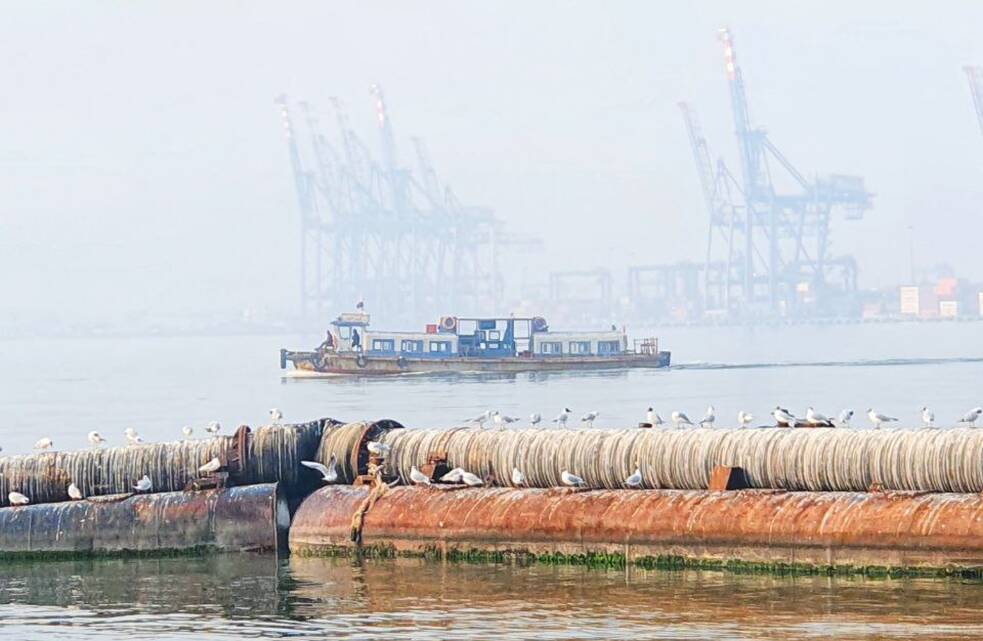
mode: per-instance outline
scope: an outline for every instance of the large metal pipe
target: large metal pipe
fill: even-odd
[[[407,553],[484,551],[541,554],[620,554],[629,562],[670,557],[772,564],[779,563],[823,566],[956,567],[962,568],[983,566],[983,498],[975,494],[876,493],[827,493],[750,490],[722,492],[661,490],[615,491],[576,491],[557,489],[439,489],[435,487],[397,487],[386,492],[365,515],[361,533],[362,545],[384,547]],[[329,485],[308,497],[295,512],[288,541],[292,552],[312,553],[351,548],[352,515],[367,496],[368,489]]]
[[[185,551],[199,549],[219,551],[274,550],[285,544],[290,517],[286,501],[278,492],[277,484],[262,484],[218,490],[104,497],[86,500],[0,508],[0,555],[73,555]]]
[[[624,488],[624,479],[640,466],[643,487],[651,489],[707,489],[712,470],[718,466],[742,467],[750,487],[810,491],[865,491],[878,484],[882,489],[945,492],[983,492],[983,431],[966,428],[886,430],[827,428],[805,429],[534,429],[516,430],[459,428],[392,430],[380,437],[392,450],[386,466],[406,484],[412,466],[422,467],[431,457],[445,455],[449,467],[459,466],[501,485],[509,485],[513,468],[521,470],[529,487],[558,487],[564,469],[585,479],[588,487],[599,489]]]

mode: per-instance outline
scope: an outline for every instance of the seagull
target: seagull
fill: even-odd
[[[486,411],[473,418],[464,420],[467,423],[471,423],[475,424],[480,428],[484,428],[484,423],[491,419],[493,415],[493,410],[486,410]]]
[[[874,425],[875,429],[879,429],[883,423],[890,422],[895,422],[899,419],[875,412],[872,408],[867,410],[867,415],[869,419]]]
[[[921,411],[921,416],[925,426],[928,427],[934,427],[935,416],[933,412],[926,407],[923,407]]]
[[[126,438],[130,444],[139,444],[143,442],[143,440],[137,433],[133,427],[129,427],[124,430],[124,434]]]
[[[431,481],[429,477],[420,472],[416,466],[411,466],[410,479],[414,484],[419,485],[430,485]]]
[[[635,472],[625,479],[624,483],[627,487],[634,488],[640,488],[642,484],[642,475],[639,467],[636,466]]]
[[[502,414],[496,410],[492,415],[493,421],[495,425],[501,427],[518,421],[520,419],[513,417],[507,416]]]
[[[97,431],[90,431],[87,436],[87,440],[92,446],[97,447],[101,444],[105,442],[105,438],[100,435]]]
[[[8,499],[10,504],[16,506],[25,505],[31,502],[30,501],[27,496],[19,492],[11,491],[8,495]]]
[[[335,483],[338,479],[338,475],[336,467],[337,463],[335,454],[332,454],[330,458],[327,466],[324,465],[318,462],[310,461],[301,461],[302,465],[318,472],[322,475],[322,480],[327,483]]]
[[[514,486],[520,487],[526,485],[526,480],[524,474],[516,467],[514,467],[511,474],[511,479]]]
[[[212,434],[217,434],[221,428],[221,424],[217,421],[212,421],[205,426],[205,431]]]
[[[181,431],[184,436],[189,439],[192,437],[193,432],[193,428],[190,426],[184,426]]]
[[[34,445],[34,449],[41,450],[45,450],[52,447],[53,443],[52,439],[45,437],[38,440]]]
[[[677,411],[673,411],[671,415],[671,420],[674,426],[674,427],[678,428],[682,424],[688,425],[692,426],[693,424],[687,415],[683,412]]]
[[[744,428],[752,422],[754,418],[752,414],[748,412],[742,410],[738,412],[737,418],[739,427]]]
[[[462,482],[464,472],[463,468],[457,467],[442,476],[439,480],[443,483],[447,483],[458,484]]]
[[[855,412],[851,409],[843,409],[838,416],[837,423],[842,427],[850,427],[850,422]]]
[[[706,414],[703,419],[699,422],[700,427],[708,426],[708,427],[712,428],[715,420],[715,411],[712,405],[707,408]]]
[[[149,492],[152,488],[152,483],[149,476],[145,475],[133,486],[138,492]]]
[[[221,462],[218,457],[214,457],[209,461],[198,468],[198,472],[204,474],[211,474],[217,472],[221,467]]]
[[[773,409],[772,415],[779,426],[783,425],[790,427],[795,427],[797,420],[793,414],[787,410],[777,405],[774,411]]]
[[[961,423],[968,424],[974,428],[977,420],[983,412],[983,408],[978,407],[971,410],[964,415],[958,422]]]
[[[593,422],[598,416],[600,412],[596,411],[591,411],[581,417],[581,422],[586,423],[588,427],[593,427]]]
[[[556,418],[552,419],[552,422],[557,423],[559,427],[566,427],[571,411],[569,408],[564,408],[563,410]]]
[[[647,408],[646,421],[650,426],[660,426],[664,424],[662,417],[651,407]]]
[[[561,480],[564,485],[575,487],[582,487],[586,485],[586,483],[584,479],[565,470],[561,472]]]
[[[475,487],[483,485],[484,481],[479,477],[471,472],[463,471],[461,479],[463,483],[464,483],[470,487]]]
[[[824,415],[817,412],[810,406],[807,410],[806,415],[806,421],[811,425],[815,426],[832,427],[832,422]]]
[[[369,441],[367,445],[367,449],[369,453],[380,457],[387,457],[390,451],[390,446],[377,441]]]
[[[533,413],[530,417],[530,423],[533,427],[537,425],[541,422],[542,418],[540,413]]]
[[[75,483],[71,483],[67,488],[67,492],[69,496],[72,500],[81,500],[83,497],[82,493]]]
[[[281,420],[283,419],[283,415],[281,411],[277,408],[272,408],[268,411],[272,421],[273,426],[279,425]]]

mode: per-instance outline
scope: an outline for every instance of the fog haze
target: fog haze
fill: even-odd
[[[752,118],[806,175],[831,172],[863,175],[877,200],[863,221],[833,225],[833,252],[857,254],[861,287],[895,285],[907,278],[909,225],[915,239],[915,266],[949,262],[961,276],[982,280],[980,201],[983,196],[983,142],[961,66],[983,63],[983,5],[969,3],[827,2],[704,2],[692,5],[637,2],[433,2],[418,3],[284,3],[259,6],[239,3],[4,3],[0,115],[0,292],[0,324],[37,319],[96,321],[154,316],[193,317],[236,315],[246,308],[289,317],[297,310],[298,220],[293,183],[274,99],[280,93],[327,108],[332,95],[341,98],[360,137],[377,144],[368,86],[375,81],[384,87],[403,163],[411,163],[410,135],[424,137],[439,173],[465,203],[489,206],[514,231],[543,237],[543,255],[528,258],[528,272],[609,265],[619,283],[627,264],[704,259],[707,216],[677,101],[689,100],[699,112],[712,151],[736,165],[735,141],[717,28],[730,26],[748,89]]]

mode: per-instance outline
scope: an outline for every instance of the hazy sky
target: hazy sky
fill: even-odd
[[[281,92],[328,107],[328,96],[340,96],[361,136],[375,145],[369,83],[383,84],[404,162],[411,160],[408,136],[424,136],[439,172],[464,202],[490,206],[516,230],[544,237],[548,263],[566,268],[703,259],[706,216],[677,100],[696,105],[713,150],[736,164],[730,107],[716,29],[727,24],[733,30],[754,119],[803,173],[858,173],[878,198],[865,221],[834,225],[834,251],[858,253],[863,287],[895,283],[908,271],[907,226],[916,234],[916,264],[950,261],[964,276],[982,280],[983,137],[975,119],[962,64],[983,64],[983,4],[967,2],[457,2],[120,3],[4,2],[0,39],[0,132],[0,287],[4,302],[0,316],[119,317],[141,312],[218,314],[247,306],[290,309],[296,306],[297,217],[289,167],[273,98]]]

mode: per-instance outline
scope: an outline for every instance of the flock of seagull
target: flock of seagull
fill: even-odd
[[[770,415],[775,419],[777,426],[840,427],[849,427],[855,413],[853,409],[844,409],[834,419],[817,411],[812,407],[808,407],[804,417],[798,417],[789,410],[777,405]],[[717,420],[716,410],[710,405],[700,422],[693,422],[684,411],[673,410],[669,416],[672,426],[676,428],[687,426],[696,427],[713,428]],[[522,420],[519,418],[502,414],[497,410],[488,410],[464,421],[483,429],[488,422],[501,429]],[[868,408],[866,416],[876,430],[885,424],[898,422],[899,419]],[[975,427],[977,422],[983,414],[983,407],[977,407],[967,411],[956,423]],[[654,427],[664,426],[667,422],[652,407],[648,407],[645,417],[645,424]],[[935,427],[935,414],[927,406],[920,409],[920,419],[925,427]],[[565,407],[552,421],[560,427],[567,427],[572,414],[572,409]],[[742,410],[737,413],[737,425],[742,428],[748,427],[754,420],[754,414]],[[586,427],[591,427],[600,414],[595,410],[582,415],[580,422]],[[542,421],[542,414],[534,413],[529,416],[529,425],[536,428]]]

